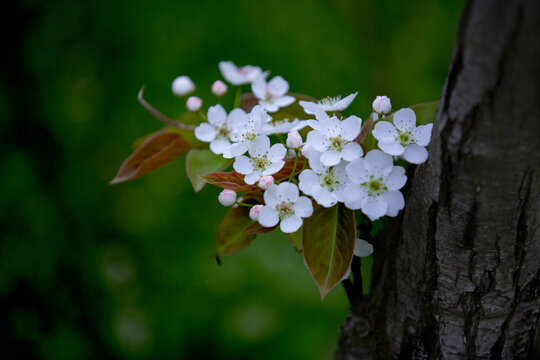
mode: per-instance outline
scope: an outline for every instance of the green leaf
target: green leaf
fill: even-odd
[[[114,179],[110,181],[110,185],[131,180],[142,176],[160,167],[186,152],[193,147],[192,145],[179,134],[166,131],[160,131],[145,138],[141,145],[123,163]]]
[[[245,229],[254,224],[253,220],[249,216],[249,208],[241,206],[235,208],[231,208],[220,225],[217,231],[217,250],[216,257],[218,258],[223,255],[227,255],[235,253],[247,247],[254,239],[256,235],[246,233]]]
[[[361,267],[362,289],[363,295],[369,295],[371,285],[372,269],[373,261],[373,257],[374,256],[370,255],[369,256],[361,258]]]
[[[199,176],[226,169],[233,161],[230,159],[225,159],[221,156],[214,154],[208,149],[192,149],[188,154],[186,158],[186,169],[187,175],[191,182],[195,192],[200,192],[206,183]]]
[[[339,283],[350,267],[354,250],[356,230],[355,220],[353,211],[346,208],[341,204],[338,205],[328,208],[316,205],[312,216],[304,220],[302,235],[302,243],[304,259],[313,279],[319,288],[322,299]]]
[[[302,252],[302,226],[300,229],[293,233],[287,233],[287,236],[290,240],[298,252]]]
[[[438,106],[440,101],[438,100],[436,101],[423,103],[411,106],[409,107],[415,112],[417,123],[417,125],[423,125],[434,122]]]

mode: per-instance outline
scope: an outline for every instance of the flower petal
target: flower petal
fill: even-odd
[[[282,220],[280,224],[280,228],[282,232],[287,233],[292,233],[297,231],[302,225],[302,220],[299,216],[293,215]]]
[[[412,131],[416,128],[416,118],[415,114],[413,110],[409,108],[405,108],[399,110],[395,113],[393,118],[393,122],[397,129],[401,131],[408,131],[406,130]]]
[[[249,185],[252,185],[259,181],[261,179],[262,175],[260,171],[253,171],[245,176],[244,179],[245,183]]]
[[[314,115],[319,109],[320,111],[320,106],[317,104],[312,102],[304,101],[299,101],[299,105],[303,108],[305,113],[307,114]]]
[[[264,99],[266,94],[265,95],[266,89],[266,80],[263,74],[259,74],[259,75],[255,77],[255,78],[251,84],[253,94],[259,99]]]
[[[371,221],[373,221],[385,215],[388,209],[388,205],[386,199],[382,196],[367,196],[364,200],[362,204],[362,209],[361,207],[362,212],[368,216]]]
[[[362,204],[367,197],[367,193],[364,187],[360,185],[354,184],[350,184],[346,186],[344,192],[347,194],[347,198],[345,200],[345,206],[352,210],[356,210],[361,208]]]
[[[239,123],[246,114],[244,110],[240,108],[236,108],[231,111],[227,117],[227,125],[229,129],[230,130],[231,130],[237,127]]]
[[[360,239],[356,239],[355,244],[354,251],[354,255],[358,257],[364,257],[368,256],[372,254],[374,250],[372,245],[368,242],[364,240]]]
[[[267,205],[273,208],[275,208],[278,203],[280,202],[277,196],[277,191],[278,185],[270,185],[264,193],[263,195],[266,206]]]
[[[323,206],[324,207],[330,207],[336,204],[337,202],[336,198],[335,198],[329,190],[323,187],[319,187],[319,191],[313,196],[317,203]]]
[[[213,126],[212,126],[208,123],[202,123],[195,129],[194,133],[196,138],[204,142],[210,142],[215,139],[217,133]]]
[[[413,139],[417,145],[423,146],[427,146],[430,142],[433,124],[429,124],[417,127],[413,132]]]
[[[369,172],[366,168],[366,163],[364,158],[360,158],[355,160],[346,166],[347,175],[352,182],[356,184],[361,184],[368,181],[370,176]]]
[[[275,76],[268,84],[266,90],[269,93],[273,95],[273,97],[279,97],[287,93],[289,89],[289,85],[287,81],[285,80],[280,76]]]
[[[317,130],[313,130],[308,133],[306,140],[306,144],[307,144],[311,145],[314,149],[320,152],[323,152],[327,150],[328,146],[328,140],[326,136],[321,132]]]
[[[299,192],[298,188],[295,184],[288,182],[283,182],[278,185],[278,187],[276,191],[276,195],[279,200],[280,201],[293,202],[293,203],[297,200],[299,196]]]
[[[345,161],[349,161],[349,162],[361,157],[363,155],[363,151],[361,146],[358,143],[354,142],[350,142],[345,145],[342,150],[342,156]]]
[[[268,166],[263,172],[263,176],[272,175],[276,173],[282,169],[285,163],[285,161],[281,160],[278,161],[273,163]]]
[[[207,114],[208,122],[214,126],[216,127],[220,127],[224,124],[225,124],[227,118],[227,114],[224,108],[219,104],[210,107]]]
[[[379,147],[384,153],[395,156],[403,154],[405,150],[405,148],[398,142],[394,140],[384,140],[377,143]]]
[[[301,217],[307,217],[311,216],[313,212],[312,200],[304,196],[300,196],[294,203],[294,211],[295,215],[297,215]]]
[[[321,133],[327,137],[330,138],[336,137],[342,134],[342,124],[340,120],[336,117],[334,115],[333,117],[326,119],[320,121],[321,125]]]
[[[357,96],[358,92],[357,92],[347,96],[336,103],[334,107],[335,110],[340,111],[346,109],[351,103],[355,98]]]
[[[210,144],[210,149],[213,153],[218,154],[223,154],[223,152],[231,146],[231,144],[228,140],[224,139],[214,139]]]
[[[340,162],[341,158],[342,157],[341,152],[334,150],[330,150],[322,153],[320,160],[326,166],[332,166],[336,165]]]
[[[235,159],[235,161],[233,165],[234,170],[241,174],[245,175],[250,173],[253,171],[253,167],[251,161],[248,157],[244,156],[240,156]]]
[[[279,221],[279,217],[278,213],[274,208],[267,206],[263,206],[260,211],[259,215],[258,220],[261,225],[265,227],[271,227],[276,225]]]
[[[407,180],[407,176],[405,174],[405,170],[403,167],[399,166],[394,166],[391,172],[389,173],[385,179],[385,184],[387,187],[389,191],[393,191],[401,189],[405,184]]]
[[[398,132],[393,124],[387,121],[380,121],[376,123],[372,133],[375,138],[380,141],[394,141],[398,135]]]
[[[398,212],[403,209],[405,204],[404,202],[404,198],[401,192],[399,191],[389,191],[383,194],[383,195],[387,202],[388,207],[387,210],[386,215],[393,217],[397,216]]]
[[[271,112],[275,112],[279,110],[279,107],[272,101],[260,100],[259,103],[266,111]]]
[[[278,143],[280,144],[275,144],[269,149],[267,157],[270,161],[275,162],[281,160],[285,157],[287,151],[283,144]]]
[[[345,139],[349,141],[353,141],[360,133],[361,129],[361,119],[356,116],[351,116],[342,121],[341,125],[342,129],[341,134]]]
[[[319,179],[318,177],[313,170],[307,169],[306,168],[299,176],[299,188],[304,194],[309,195],[313,195],[313,191],[315,187],[319,184]]]
[[[295,102],[296,99],[294,97],[286,95],[284,95],[273,99],[274,104],[280,107],[285,107],[290,105]]]
[[[233,144],[227,149],[223,152],[223,157],[226,158],[233,158],[243,154],[247,151],[251,143],[250,141],[245,141]]]
[[[393,165],[393,160],[391,156],[382,152],[376,149],[370,151],[365,157],[365,166],[371,175],[378,177],[382,177],[388,174],[392,171]]]
[[[270,148],[270,139],[266,136],[262,135],[258,135],[251,143],[248,152],[251,157],[259,157],[266,156],[267,153]]]
[[[423,147],[415,144],[410,144],[405,147],[405,150],[403,154],[403,158],[407,161],[414,164],[420,164],[426,161],[428,157],[428,153],[426,149],[426,148]]]

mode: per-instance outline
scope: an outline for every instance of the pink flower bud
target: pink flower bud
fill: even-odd
[[[255,205],[250,209],[249,214],[250,218],[254,221],[258,221],[258,219],[260,212],[263,207],[263,205]]]
[[[237,195],[235,191],[229,189],[224,189],[219,195],[218,197],[218,201],[224,206],[228,207],[233,205],[236,201]]]
[[[375,100],[373,102],[372,107],[375,112],[381,114],[385,114],[390,113],[391,109],[392,109],[390,99],[386,96],[377,96]]]
[[[214,82],[211,88],[213,94],[219,97],[223,95],[227,92],[227,86],[223,81],[219,80],[218,80]]]
[[[195,90],[195,86],[191,79],[187,76],[178,76],[173,82],[171,88],[172,86],[172,92],[177,96],[184,96],[194,91]]]
[[[202,100],[199,98],[195,96],[192,96],[187,99],[186,106],[188,110],[193,112],[197,111],[201,108],[202,104]]]
[[[312,147],[310,144],[304,144],[301,150],[302,155],[306,158],[309,158],[311,152],[313,148]]]
[[[259,187],[264,190],[266,190],[269,186],[274,184],[274,180],[273,176],[265,176],[261,178],[259,182]]]
[[[297,149],[301,146],[303,142],[302,138],[298,132],[298,131],[293,130],[288,133],[288,138],[287,136],[286,144],[289,148],[293,149]]]

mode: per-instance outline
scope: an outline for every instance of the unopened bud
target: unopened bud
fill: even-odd
[[[298,132],[298,131],[293,130],[288,133],[288,136],[286,142],[287,146],[292,149],[296,149],[300,147],[302,145],[303,141],[301,136]]]
[[[258,221],[258,219],[260,212],[263,207],[263,205],[255,205],[250,209],[249,214],[250,218],[254,221]]]
[[[224,189],[219,195],[218,197],[218,201],[224,206],[228,207],[233,205],[236,201],[237,195],[235,191],[229,189]]]
[[[274,180],[273,176],[265,176],[261,178],[259,182],[259,186],[262,190],[266,190],[269,186],[274,184]]]
[[[202,105],[202,100],[199,98],[195,96],[192,96],[187,99],[186,106],[188,110],[194,112],[200,110],[200,109]]]
[[[178,76],[173,82],[171,88],[172,86],[172,92],[177,96],[184,96],[194,91],[195,90],[195,86],[191,79],[187,76]]]
[[[373,111],[380,114],[389,114],[392,108],[390,100],[387,96],[377,96],[372,105]]]
[[[211,88],[213,94],[219,97],[223,95],[227,92],[227,86],[224,82],[220,80],[216,80],[213,84]]]

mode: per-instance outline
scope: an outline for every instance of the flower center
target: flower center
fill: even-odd
[[[258,171],[264,170],[270,165],[270,161],[265,157],[264,156],[262,157],[253,157],[251,160],[253,166],[255,170],[260,170]]]
[[[329,97],[324,98],[317,102],[321,105],[329,106],[333,106],[338,102],[341,100],[341,96],[331,97],[327,96]]]
[[[266,89],[265,93],[265,97],[267,101],[272,101],[275,96],[269,89]]]
[[[330,142],[329,146],[329,150],[332,150],[341,151],[343,147],[347,142],[347,141],[340,136],[339,136],[328,139]]]
[[[218,129],[217,137],[222,138],[227,138],[230,132],[230,131],[226,125],[224,125]]]
[[[275,208],[279,215],[279,218],[282,220],[293,215],[294,215],[293,203],[291,202],[281,202]]]
[[[368,181],[362,184],[362,186],[366,188],[369,196],[374,196],[379,195],[387,191],[387,188],[384,183],[382,179],[383,178],[375,178],[372,176]]]
[[[334,173],[334,169],[332,168],[327,172],[322,174],[318,174],[321,186],[326,188],[331,192],[333,192],[338,185],[340,185],[340,183],[337,179]]]
[[[407,130],[408,131],[400,132],[396,140],[403,146],[405,146],[413,142],[413,140],[411,132]]]

